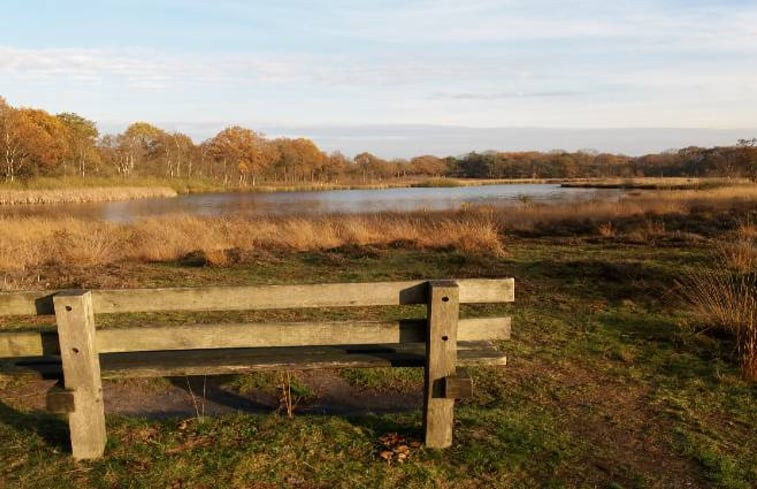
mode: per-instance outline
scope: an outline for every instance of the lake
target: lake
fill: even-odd
[[[181,213],[203,216],[270,216],[381,212],[387,211],[450,210],[458,209],[466,205],[511,205],[523,202],[556,202],[591,198],[616,199],[623,193],[619,190],[607,190],[563,188],[556,184],[509,184],[459,187],[431,188],[399,188],[375,190],[346,190],[266,193],[262,192],[193,194],[183,195],[173,198],[163,198],[97,203],[19,206],[0,207],[0,216],[64,216],[120,222],[126,222],[142,218]]]

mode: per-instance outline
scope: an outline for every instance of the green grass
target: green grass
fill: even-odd
[[[189,268],[173,263],[68,270],[63,280],[68,284],[127,283],[131,286],[222,285],[463,277],[516,277],[516,302],[511,305],[463,307],[463,316],[513,314],[513,339],[500,345],[510,358],[507,368],[471,368],[476,395],[457,404],[454,448],[443,451],[416,449],[407,463],[389,465],[378,456],[381,435],[395,431],[411,439],[420,439],[421,407],[397,413],[354,416],[298,414],[291,420],[275,414],[235,414],[192,420],[108,416],[109,443],[104,460],[74,465],[65,453],[66,427],[55,418],[38,412],[12,409],[0,390],[0,487],[409,487],[576,487],[637,488],[682,487],[748,488],[757,486],[757,386],[742,381],[728,341],[691,332],[692,318],[672,290],[684,266],[710,267],[707,246],[667,243],[657,247],[606,242],[530,240],[509,245],[510,258],[390,249],[271,255],[229,268]],[[268,318],[293,319],[362,317],[376,319],[402,317],[408,312],[400,308],[364,308],[284,312],[201,313],[200,321],[232,321]],[[417,392],[423,376],[418,369],[344,370],[341,375],[353,388],[393,394]],[[278,379],[274,373],[232,379],[228,387],[239,392],[275,389]],[[181,314],[134,315],[126,320],[179,324],[188,319]],[[306,381],[297,380],[304,393],[310,389]],[[105,315],[100,325],[115,327]]]
[[[423,370],[415,368],[388,368],[372,368],[368,369],[364,368],[344,369],[340,371],[340,375],[351,385],[363,390],[392,391],[408,391],[412,389],[422,389],[423,383]]]

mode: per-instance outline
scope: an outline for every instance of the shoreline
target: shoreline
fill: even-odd
[[[153,198],[169,198],[181,195],[223,193],[253,193],[308,192],[363,190],[382,190],[400,188],[448,188],[501,185],[544,184],[558,184],[560,180],[542,179],[463,179],[441,178],[440,179],[410,180],[364,183],[338,184],[334,183],[289,185],[263,184],[254,187],[214,186],[201,181],[136,181],[131,185],[111,185],[111,181],[70,181],[71,186],[45,188],[45,182],[31,182],[41,188],[3,188],[0,183],[0,206],[49,205],[79,203],[86,203]]]
[[[747,179],[701,178],[675,177],[637,177],[639,178],[613,179],[591,179],[571,181],[561,181],[560,186],[564,188],[580,188],[638,190],[702,190],[730,186],[748,185],[752,182]]]
[[[102,202],[145,199],[150,198],[166,198],[175,197],[179,194],[175,190],[168,187],[90,187],[88,188],[78,188],[47,190],[38,189],[30,190],[0,190],[0,207],[7,206],[44,205]]]
[[[547,184],[558,185],[564,188],[641,190],[703,190],[729,186],[745,186],[751,183],[745,179],[695,178],[675,177],[665,178],[647,177],[623,179],[585,178],[565,179],[553,178],[505,179],[471,179],[442,177],[423,179],[408,179],[366,183],[324,183],[290,184],[265,183],[252,187],[226,186],[202,180],[175,180],[137,179],[123,182],[106,179],[67,179],[59,180],[41,179],[17,185],[0,184],[0,206],[50,205],[78,203],[87,203],[174,197],[181,195],[218,193],[253,193],[308,192],[361,190],[383,190],[401,188],[448,188],[505,185],[522,185]]]

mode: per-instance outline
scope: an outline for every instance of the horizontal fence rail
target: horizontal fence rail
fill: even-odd
[[[95,340],[98,353],[229,348],[250,348],[371,344],[396,344],[426,342],[426,319],[417,320],[266,323],[232,324],[204,324],[177,326],[151,326],[103,329],[97,331]],[[0,333],[0,358],[11,358],[60,355],[58,336],[55,331],[32,332],[11,331]],[[511,322],[510,317],[494,317],[459,320],[458,340],[463,341],[506,340],[510,338]]]
[[[398,345],[353,345],[338,347],[300,347],[194,350],[118,353],[102,354],[100,358],[102,379],[164,377],[170,376],[235,374],[286,368],[306,369],[358,367],[423,367],[425,362],[425,343]],[[58,379],[62,371],[59,358],[37,358],[0,360],[0,371],[18,377],[33,379]],[[458,347],[458,366],[503,366],[507,364],[507,357],[489,342],[459,342]]]
[[[235,287],[132,289],[92,290],[94,313],[112,313],[174,311],[249,310],[299,308],[406,305],[427,304],[428,281],[404,281],[398,282],[313,284],[303,285],[270,285]],[[514,279],[458,279],[459,303],[493,303],[512,302],[514,298]],[[19,315],[54,315],[53,298],[58,291],[33,291],[29,292],[0,292],[0,316]]]

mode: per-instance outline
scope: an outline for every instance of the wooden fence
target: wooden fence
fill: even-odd
[[[396,366],[425,366],[424,428],[426,445],[439,448],[451,445],[454,400],[470,390],[470,381],[456,372],[459,365],[505,365],[506,358],[491,342],[510,338],[510,318],[459,319],[459,304],[512,302],[514,298],[514,279],[465,279],[453,281],[424,281],[231,287],[11,292],[0,293],[0,316],[54,315],[57,327],[0,331],[0,373],[54,378],[62,375],[65,390],[53,390],[48,396],[48,407],[68,413],[73,455],[77,460],[102,456],[106,440],[101,378],[110,378],[241,373],[264,369]],[[426,318],[380,321],[273,322],[240,324],[190,324],[175,326],[136,325],[127,327],[95,329],[95,315],[168,311],[221,311],[364,306],[427,305]]]

